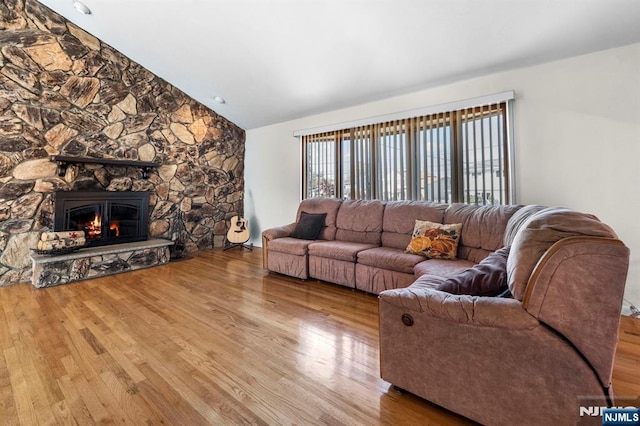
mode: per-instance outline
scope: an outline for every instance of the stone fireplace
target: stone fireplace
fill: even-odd
[[[54,231],[83,231],[87,242],[86,246],[90,247],[139,241],[145,241],[148,237],[148,212],[149,192],[109,192],[105,191],[97,192],[80,191],[76,192],[64,191],[59,191],[54,194]]]
[[[112,48],[34,0],[11,0],[0,3],[0,286],[31,280],[33,270],[30,259],[31,251],[37,244],[40,232],[57,228],[56,194],[82,192],[148,192],[147,224],[125,224],[127,233],[134,228],[147,228],[149,243],[154,239],[175,240],[176,218],[181,218],[181,233],[185,251],[192,252],[223,245],[226,221],[243,208],[245,131]],[[105,256],[102,262],[91,266],[74,258],[72,277],[78,277],[88,267],[87,277],[101,270],[117,270],[122,264]],[[108,159],[101,163],[81,162],[69,164],[63,172],[52,158]],[[140,264],[150,254],[135,252],[130,267]],[[115,210],[115,215],[129,217],[128,200]],[[131,166],[130,162],[159,164],[150,171]],[[59,271],[49,271],[44,282],[57,283]],[[114,238],[112,229],[105,229],[103,217],[99,235]],[[78,216],[93,214],[78,206]],[[117,248],[120,244],[85,249]],[[93,206],[89,210],[108,208]]]

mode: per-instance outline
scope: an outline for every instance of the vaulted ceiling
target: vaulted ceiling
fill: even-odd
[[[84,16],[75,9],[72,0],[40,0],[41,2],[243,128],[250,129],[500,71],[522,67],[634,43],[640,42],[640,0],[630,0],[81,0],[93,13]],[[224,98],[227,102],[221,105],[214,100],[215,95]]]

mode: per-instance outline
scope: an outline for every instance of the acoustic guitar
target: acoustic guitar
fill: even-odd
[[[230,243],[238,245],[247,242],[250,238],[250,233],[248,227],[248,220],[240,216],[233,216],[230,222],[230,227],[227,233],[227,239]]]

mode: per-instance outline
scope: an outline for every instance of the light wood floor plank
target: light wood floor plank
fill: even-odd
[[[275,425],[286,424],[355,425],[465,425],[469,421],[410,394],[398,393],[379,377],[378,325],[378,305],[376,296],[313,280],[304,281],[267,272],[261,268],[261,251],[215,250],[163,266],[41,290],[37,290],[27,283],[0,289],[0,419],[7,424],[104,424]],[[614,377],[614,390],[621,395],[640,395],[640,321],[623,317]]]
[[[0,351],[0,413],[9,418],[17,418],[17,413],[14,398],[14,389],[12,386],[9,369],[5,359],[4,353]]]
[[[24,376],[24,372],[15,347],[11,347],[4,350],[5,364],[9,374],[12,387],[17,417],[15,420],[21,424],[27,425],[32,424],[38,424],[37,415],[33,406],[32,401],[33,395]]]
[[[70,377],[65,375],[58,379],[58,385],[65,398],[64,401],[70,412],[71,417],[76,424],[81,425],[91,425],[95,423],[90,413],[88,408],[79,392],[80,390],[73,382]]]

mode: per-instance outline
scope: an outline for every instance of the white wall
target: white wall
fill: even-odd
[[[631,263],[625,298],[640,307],[640,43],[628,46],[532,67],[487,76],[388,99],[247,131],[245,174],[246,196],[245,213],[250,221],[253,242],[259,246],[261,230],[293,222],[300,197],[300,157],[299,142],[291,134],[297,130],[407,110],[515,89],[515,155],[516,191],[518,203],[563,206],[594,214],[614,229],[631,250]]]

